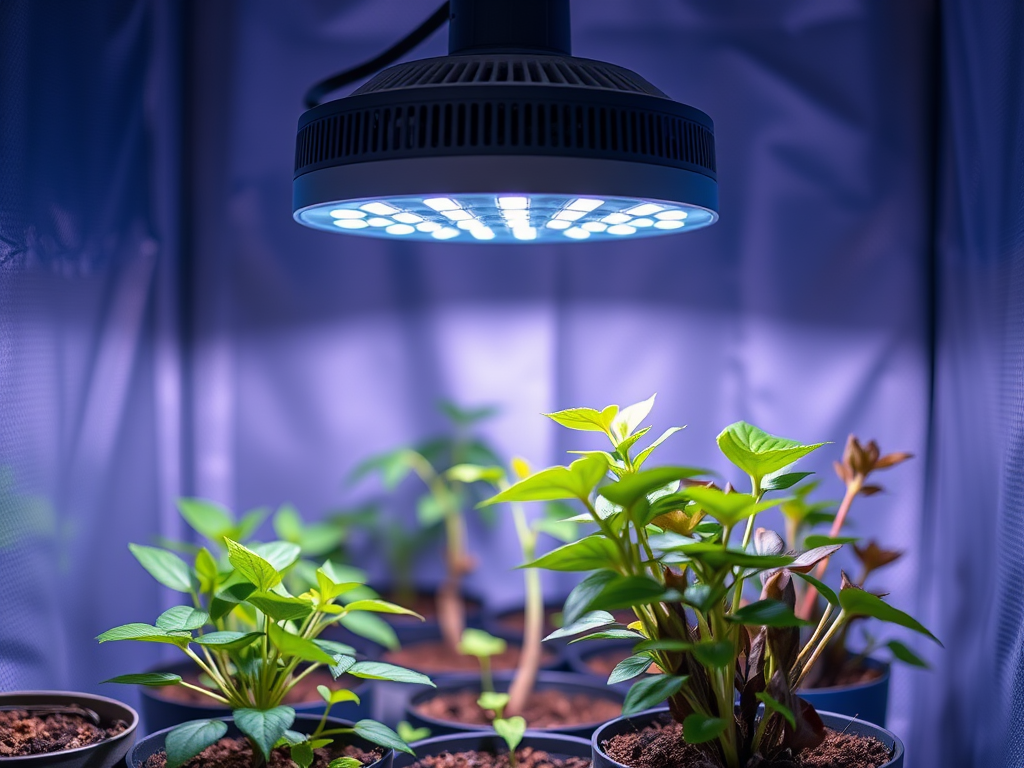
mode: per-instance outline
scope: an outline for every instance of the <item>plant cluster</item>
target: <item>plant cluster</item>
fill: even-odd
[[[380,599],[350,599],[363,584],[327,560],[313,572],[314,583],[295,595],[285,586],[300,561],[300,544],[284,541],[244,544],[222,533],[223,552],[212,553],[205,545],[196,551],[191,565],[169,549],[131,544],[130,550],[143,567],[161,584],[188,597],[188,603],[169,608],[153,624],[131,623],[110,629],[97,637],[100,643],[123,640],[163,643],[178,647],[203,673],[198,686],[169,671],[121,675],[105,682],[113,683],[187,687],[232,710],[236,724],[251,743],[255,766],[267,761],[272,748],[286,746],[298,768],[310,768],[314,749],[329,745],[335,736],[353,733],[383,747],[411,751],[391,729],[371,720],[362,720],[347,728],[328,727],[327,718],[332,705],[358,699],[358,695],[344,688],[317,687],[327,706],[315,731],[306,735],[292,729],[296,712],[282,703],[289,690],[316,669],[327,668],[335,680],[344,675],[360,678],[432,685],[430,679],[417,672],[381,662],[357,660],[352,647],[320,637],[322,632],[335,622],[360,613],[417,614]],[[184,723],[166,737],[167,768],[177,768],[225,735],[227,723],[213,719]],[[208,504],[184,503],[182,513],[205,536],[228,529],[239,537],[251,536],[255,528]],[[331,768],[356,768],[350,758],[338,758]]]
[[[653,405],[654,397],[626,408],[575,408],[548,415],[568,429],[601,433],[610,441],[610,449],[577,451],[583,458],[531,474],[483,503],[573,500],[584,507],[578,520],[594,523],[597,531],[547,553],[526,565],[560,571],[592,572],[568,595],[563,612],[564,627],[551,636],[587,634],[585,638],[635,638],[634,654],[617,665],[608,683],[638,678],[627,696],[623,713],[636,713],[666,700],[688,743],[703,745],[709,756],[728,768],[739,768],[812,748],[824,739],[824,726],[814,709],[794,693],[827,646],[854,618],[869,617],[899,625],[935,639],[918,621],[844,578],[835,592],[810,572],[843,545],[828,542],[804,552],[789,552],[779,534],[756,526],[757,515],[790,500],[810,473],[790,471],[791,464],[823,446],[776,437],[742,421],[729,426],[716,438],[720,451],[749,481],[749,493],[716,484],[706,470],[684,466],[649,466],[651,454],[679,428],[668,429],[643,449],[637,445],[651,430],[643,425]],[[796,582],[810,583],[827,604],[815,625],[796,615]],[[609,611],[632,608],[637,620],[627,627],[617,624]],[[755,600],[743,600],[746,586],[761,587]],[[645,675],[653,661],[662,674]]]
[[[507,646],[504,640],[481,630],[470,628],[465,630],[459,645],[459,653],[476,657],[479,661],[481,673],[481,694],[477,702],[481,709],[492,714],[491,724],[497,735],[504,740],[509,749],[509,764],[513,768],[517,765],[516,750],[524,735],[527,725],[524,717],[506,713],[510,700],[510,694],[495,692],[490,659],[504,652]]]

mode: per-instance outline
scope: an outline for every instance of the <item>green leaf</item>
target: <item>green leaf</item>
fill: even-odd
[[[544,415],[561,425],[570,429],[581,431],[594,431],[610,433],[612,424],[618,412],[618,406],[610,405],[600,411],[590,408],[572,408]]]
[[[509,694],[490,691],[483,691],[476,702],[481,709],[490,710],[500,714],[508,703],[510,699]]]
[[[235,651],[247,647],[265,635],[261,632],[251,632],[245,633],[234,631],[217,631],[197,637],[193,640],[198,644],[221,651]]]
[[[669,437],[677,432],[681,431],[684,427],[672,427],[667,429],[654,441],[637,455],[633,462],[635,467],[639,469],[657,447],[658,447]]]
[[[255,591],[255,586],[247,582],[241,582],[229,586],[217,594],[210,604],[210,615],[213,620],[217,621],[230,612],[234,607],[242,602]]]
[[[794,627],[807,626],[812,623],[799,619],[788,605],[778,600],[764,599],[747,605],[730,614],[725,617],[728,621],[749,626],[784,627]]]
[[[621,440],[634,432],[648,416],[654,404],[656,397],[656,393],[644,401],[622,408],[612,420],[610,427],[617,440]]]
[[[133,544],[129,544],[129,549],[144,568],[161,584],[173,590],[186,593],[191,592],[195,583],[190,568],[180,557],[169,551],[157,548]]]
[[[358,704],[360,700],[357,694],[350,690],[346,689],[341,689],[333,690],[324,685],[318,685],[317,689],[323,699],[330,704],[335,704],[353,701]]]
[[[839,590],[839,603],[845,613],[849,616],[867,616],[905,627],[928,637],[942,646],[941,642],[928,630],[915,619],[907,614],[891,606],[875,595],[859,588],[848,588]]]
[[[359,736],[381,746],[394,749],[409,754],[414,754],[407,744],[393,731],[385,725],[372,720],[364,719],[355,723],[353,727],[354,732]]]
[[[179,498],[177,504],[180,514],[191,527],[206,538],[218,544],[222,544],[222,537],[233,532],[235,524],[234,517],[226,507],[209,501],[191,498]]]
[[[477,505],[479,507],[508,502],[549,501],[569,499],[586,499],[600,480],[605,476],[608,466],[604,458],[597,456],[589,456],[572,462],[569,467],[555,466],[540,471],[518,482],[501,492]]]
[[[209,616],[205,611],[197,610],[189,606],[176,606],[164,612],[155,622],[157,628],[168,632],[177,631],[189,631],[199,629],[211,620]]]
[[[421,528],[428,528],[441,522],[447,516],[447,511],[442,503],[433,494],[427,493],[422,495],[417,499],[416,506],[416,519]]]
[[[802,579],[813,586],[821,596],[825,598],[831,605],[839,605],[839,600],[837,595],[831,588],[816,578],[807,574],[796,572],[790,572],[794,575]]]
[[[781,470],[825,444],[821,443],[805,445],[796,441],[771,435],[753,425],[740,421],[725,428],[716,439],[723,454],[737,467],[758,480]]]
[[[184,649],[192,639],[190,633],[172,633],[153,626],[142,623],[129,623],[106,631],[97,637],[98,642],[102,643],[110,641],[131,640],[172,644]]]
[[[756,694],[756,698],[762,702],[766,708],[771,710],[782,716],[789,724],[791,728],[796,728],[796,722],[794,714],[788,707],[774,699],[766,692],[761,691]]]
[[[445,475],[450,479],[466,484],[481,482],[496,484],[505,478],[505,470],[499,466],[484,466],[472,464],[459,464],[448,469]]]
[[[822,535],[808,535],[804,541],[804,548],[809,549],[833,545],[843,545],[853,543],[859,541],[859,537],[833,537]]]
[[[359,612],[342,616],[339,621],[341,625],[358,636],[368,639],[390,650],[397,650],[400,644],[396,633],[393,627],[376,614]]]
[[[290,749],[290,756],[292,761],[300,768],[310,768],[314,758],[314,752],[312,746],[306,741],[293,745]]]
[[[761,487],[762,491],[775,491],[784,490],[790,488],[814,473],[812,472],[795,472],[791,473],[773,473],[763,478]]]
[[[106,683],[112,683],[136,685],[144,685],[154,687],[158,687],[172,685],[179,683],[182,679],[179,675],[167,672],[151,672],[149,673],[142,673],[121,675],[101,682]]]
[[[280,507],[273,517],[272,524],[274,530],[280,540],[296,543],[300,541],[303,531],[303,522],[296,508],[290,504],[285,504]]]
[[[301,553],[301,547],[296,543],[281,541],[271,542],[251,545],[250,550],[269,564],[275,571],[283,571],[295,563]]]
[[[415,612],[393,603],[377,599],[366,599],[352,602],[345,605],[345,609],[351,611],[360,611],[391,614],[409,615],[423,620],[422,616]]]
[[[313,612],[313,605],[309,600],[293,597],[284,597],[272,592],[255,592],[246,598],[247,602],[275,621],[302,621]]]
[[[600,570],[587,577],[576,586],[572,590],[566,599],[563,609],[563,621],[565,626],[571,626],[582,619],[583,615],[588,612],[587,607],[606,584],[617,576],[615,572],[607,570]]]
[[[291,726],[295,718],[295,711],[289,706],[278,706],[271,709],[263,710],[249,708],[237,709],[233,711],[235,724],[260,750],[265,760],[269,760],[270,752],[275,744]]]
[[[641,498],[645,498],[649,494],[677,481],[707,474],[707,470],[689,467],[675,466],[664,466],[627,475],[617,481],[598,489],[599,494],[610,501],[627,509]]]
[[[514,752],[521,742],[526,729],[526,722],[524,718],[520,716],[515,716],[507,718],[496,719],[491,723],[496,733],[503,738],[509,748],[510,752]]]
[[[225,537],[229,562],[233,565],[240,575],[256,586],[259,591],[266,592],[281,582],[281,574],[265,559],[252,550],[237,542]]]
[[[479,658],[486,658],[504,653],[507,648],[507,642],[501,638],[492,635],[483,630],[472,628],[467,628],[463,632],[458,644],[458,650],[460,654],[472,656]]]
[[[666,594],[665,587],[647,576],[625,576],[618,575],[608,581],[587,607],[587,611],[598,610],[608,611],[629,608],[638,605],[646,605],[660,601]]]
[[[639,653],[630,656],[619,662],[612,671],[607,681],[607,685],[612,685],[632,679],[646,672],[649,668],[652,662],[650,655],[643,653]]]
[[[357,661],[353,656],[344,654],[332,654],[335,662],[329,668],[332,675],[335,680],[348,671]]]
[[[642,640],[646,639],[644,635],[633,630],[627,629],[609,629],[571,640],[569,644],[590,640],[603,639],[621,639]]]
[[[605,611],[592,611],[583,615],[572,624],[559,628],[543,639],[546,641],[570,636],[616,623],[615,618],[609,613]]]
[[[358,661],[347,670],[349,674],[362,679],[382,680],[405,683],[427,685],[431,687],[436,687],[429,677],[421,673],[384,662],[370,661]]]
[[[347,757],[334,758],[329,764],[328,768],[362,768],[362,764],[357,758],[345,756]],[[414,729],[417,731],[426,731],[429,736],[429,729]]]
[[[188,722],[178,726],[169,732],[165,738],[166,768],[179,768],[209,746],[215,743],[227,733],[227,723],[220,720],[200,720]]]
[[[480,422],[494,417],[500,412],[500,408],[494,405],[489,405],[470,408],[463,408],[450,401],[443,400],[438,403],[439,410],[447,416],[456,427],[468,427]]]
[[[710,585],[704,584],[691,584],[684,589],[683,598],[684,602],[702,613],[708,613],[713,607],[716,602],[721,600],[724,594],[717,594]]]
[[[650,427],[646,427],[639,430],[617,443],[614,455],[609,454],[612,460],[609,465],[613,464],[617,460],[622,461],[624,456],[627,455],[629,450],[643,437],[650,431]],[[573,453],[579,453],[574,450]]]
[[[195,572],[198,577],[200,591],[207,594],[212,593],[216,589],[219,578],[219,566],[209,550],[204,547],[198,550],[195,559]]]
[[[702,666],[709,668],[730,668],[735,664],[734,645],[726,641],[716,641],[708,640],[695,643],[673,638],[646,640],[637,644],[635,651],[659,650],[691,653]]]
[[[326,652],[333,655],[346,655],[353,656],[356,652],[352,646],[335,641],[319,638],[313,638],[312,641],[320,648]]]
[[[622,711],[623,716],[632,715],[651,708],[660,704],[670,697],[679,692],[688,679],[688,676],[674,676],[661,674],[647,676],[633,684],[624,701]]]
[[[910,665],[925,668],[930,668],[927,662],[908,647],[899,641],[894,640],[887,642],[887,646],[893,654],[896,659]]]
[[[793,556],[783,555],[758,555],[750,552],[732,549],[723,549],[720,544],[701,542],[682,546],[677,549],[691,559],[706,564],[711,567],[717,569],[727,566],[737,566],[745,568],[762,570],[783,567],[791,564],[794,560]]]
[[[232,537],[240,541],[244,541],[250,538],[260,526],[266,518],[269,512],[266,508],[257,508],[247,512],[241,517]]]
[[[786,500],[784,499],[774,499],[766,501],[758,502],[751,495],[742,493],[726,493],[716,488],[700,486],[684,489],[680,494],[692,500],[707,514],[725,526],[733,526],[742,521],[765,510],[772,508]]]
[[[685,742],[692,744],[698,744],[712,741],[722,734],[728,725],[728,721],[723,718],[708,717],[698,713],[692,713],[683,720],[683,731]]]
[[[274,623],[267,624],[269,638],[282,654],[306,661],[331,665],[336,663],[335,658],[321,649],[312,641],[289,632]]]
[[[408,743],[413,743],[428,738],[431,734],[431,729],[424,727],[414,728],[409,722],[402,720],[397,725],[397,733],[402,740]],[[335,768],[332,763],[328,768]],[[358,765],[351,768],[360,768]]]
[[[558,547],[537,559],[520,567],[542,568],[557,571],[589,571],[601,569],[616,564],[620,561],[619,551],[612,541],[600,534],[595,534],[574,542]]]

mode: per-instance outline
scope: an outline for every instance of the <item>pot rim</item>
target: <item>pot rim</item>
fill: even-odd
[[[844,723],[856,725],[866,730],[880,732],[892,740],[892,753],[887,761],[879,768],[886,768],[905,755],[905,749],[902,741],[896,734],[886,728],[873,723],[845,715],[828,711],[816,710],[823,720],[830,719]],[[595,731],[591,738],[591,747],[594,754],[599,754],[611,764],[620,766],[624,765],[611,759],[600,746],[604,731],[613,724],[625,720],[633,720],[639,718],[651,719],[664,713],[669,713],[669,706],[660,706],[630,715],[626,715],[606,722]],[[826,726],[833,727],[826,722]]]
[[[81,747],[34,754],[0,758],[3,765],[17,765],[58,755],[77,755],[134,736],[139,724],[139,714],[134,708],[116,699],[96,694],[75,691],[53,690],[20,690],[22,691],[0,692],[0,702],[15,698],[12,703],[17,703],[16,698],[26,696],[37,697],[40,703],[48,703],[46,699],[52,699],[54,704],[60,699],[77,699],[91,701],[98,701],[121,708],[132,716],[128,726],[123,732],[112,737]]]
[[[501,737],[492,730],[480,732],[465,732],[453,734],[433,736],[409,744],[417,753],[415,757],[403,754],[396,754],[396,760],[410,760],[414,762],[425,756],[437,753],[430,750],[421,751],[421,748],[454,742],[469,741],[478,742],[482,738],[492,738],[496,740],[504,747],[504,742]],[[524,733],[522,741],[517,749],[526,746],[530,746],[529,741],[538,739],[563,741],[589,750],[592,743],[587,739],[563,733],[528,729]]]
[[[887,683],[891,675],[891,662],[868,656],[863,659],[866,667],[879,669],[883,672],[879,677],[868,681],[841,685],[807,688],[798,688],[796,692],[798,696],[802,693],[839,693],[854,690],[858,690]]]
[[[178,724],[151,733],[137,740],[124,757],[127,768],[133,768],[135,755],[141,746],[157,738],[161,739],[161,744],[165,743],[166,735],[182,724]],[[353,721],[335,717],[328,716],[325,723],[345,727],[354,725]],[[394,752],[393,748],[373,745],[385,751],[380,759],[363,767],[368,768],[381,765],[387,758],[389,752]],[[304,713],[296,713],[294,724],[300,720],[308,720],[318,724],[322,716]],[[234,725],[234,715],[205,718],[211,720],[221,720],[229,723],[229,725]],[[228,738],[227,734],[221,738]],[[364,741],[369,741],[359,737]]]

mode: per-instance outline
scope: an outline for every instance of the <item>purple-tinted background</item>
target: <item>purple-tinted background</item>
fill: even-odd
[[[437,399],[503,407],[486,434],[503,451],[545,465],[588,443],[554,427],[539,413],[575,405],[627,404],[659,392],[653,423],[688,425],[663,448],[663,458],[725,469],[712,441],[723,425],[741,418],[792,438],[836,441],[807,463],[838,496],[830,465],[849,431],[918,457],[884,478],[890,492],[861,503],[857,530],[908,553],[885,578],[892,602],[918,616],[944,639],[945,651],[903,637],[931,659],[936,672],[897,670],[889,725],[909,743],[909,766],[995,765],[996,715],[1015,711],[1010,677],[998,707],[991,673],[1019,666],[1019,533],[1012,436],[1019,395],[1019,268],[1022,258],[1020,11],[1011,0],[993,0],[984,13],[962,0],[889,2],[791,0],[773,3],[590,0],[574,3],[574,53],[631,67],[672,96],[710,113],[717,127],[721,222],[703,233],[635,242],[555,246],[416,245],[328,235],[301,228],[290,217],[291,159],[301,94],[313,81],[376,54],[433,11],[433,3],[399,0],[197,2],[2,0],[0,13],[0,688],[53,687],[99,690],[98,680],[155,663],[167,649],[137,645],[97,646],[92,637],[119,622],[152,620],[175,596],[159,590],[129,555],[126,544],[183,534],[172,503],[182,493],[212,497],[238,509],[292,501],[310,518],[377,494],[372,482],[352,489],[342,481],[362,457],[441,429]],[[473,522],[474,547],[490,569],[475,578],[497,604],[521,594],[509,519],[495,528]],[[412,487],[405,487],[386,511],[398,524],[412,525]],[[1004,611],[986,609],[998,563]],[[443,31],[416,50],[414,57],[444,53]],[[571,580],[548,579],[551,594],[565,594]],[[362,551],[361,562],[378,574],[382,563]]]

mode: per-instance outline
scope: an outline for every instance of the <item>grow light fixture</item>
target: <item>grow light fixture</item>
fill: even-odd
[[[570,56],[569,0],[451,0],[414,32],[375,61],[317,84],[307,96],[308,111],[299,120],[293,190],[293,214],[298,223],[326,231],[407,240],[467,242],[575,242],[615,240],[691,231],[716,222],[718,205],[713,123],[705,113],[674,101],[629,69]],[[445,20],[449,20],[449,56],[403,63],[380,72],[351,96],[318,105],[321,96],[359,75],[370,74],[415,46]]]

